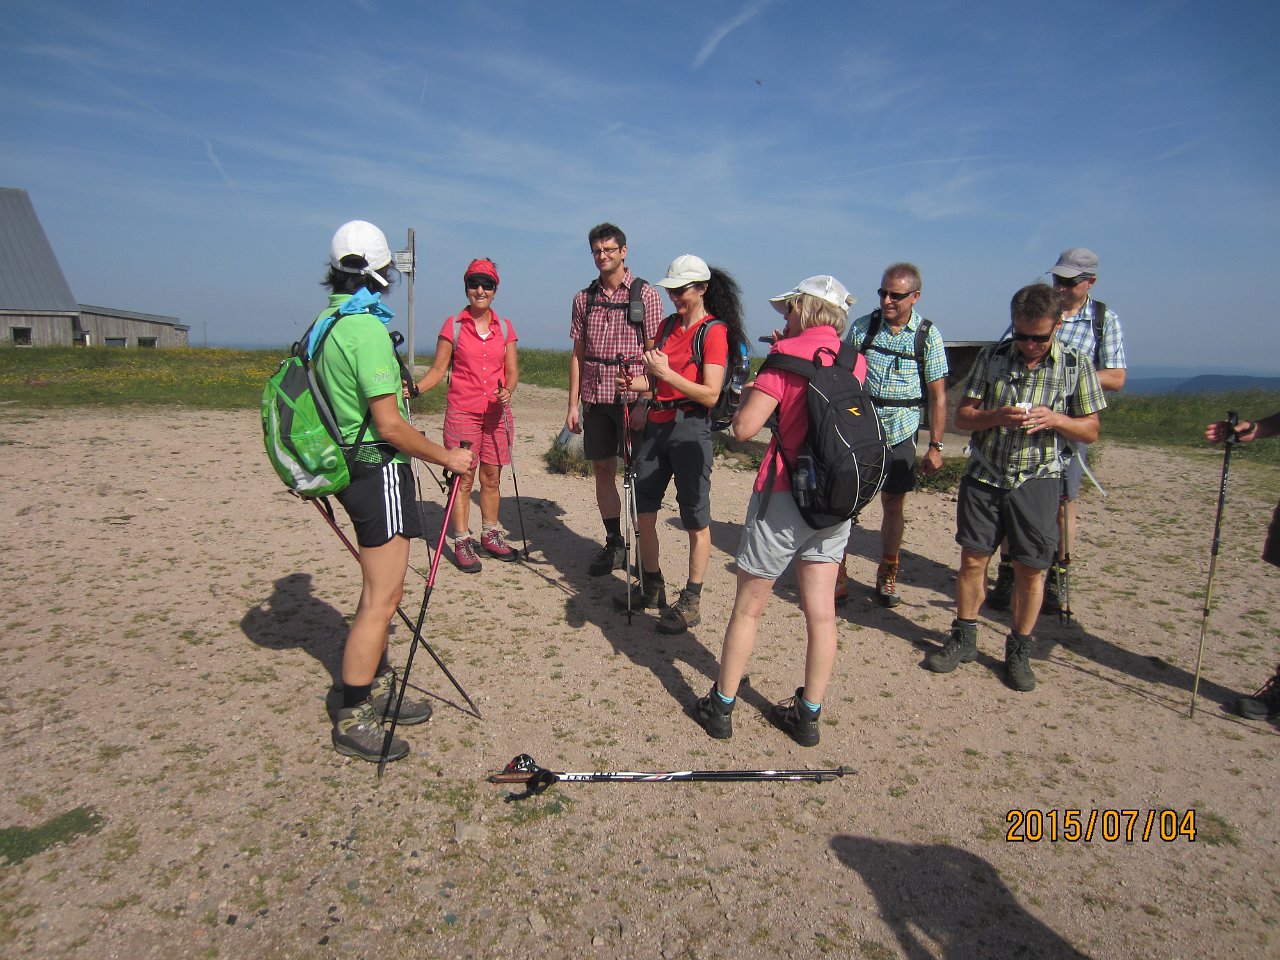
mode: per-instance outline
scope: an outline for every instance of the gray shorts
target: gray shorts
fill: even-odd
[[[816,531],[805,522],[789,490],[777,490],[770,493],[765,516],[758,515],[762,493],[753,492],[748,504],[736,558],[739,569],[753,576],[776,581],[793,558],[815,562],[838,563],[843,559],[851,525],[849,520]]]
[[[674,477],[681,521],[685,530],[701,530],[710,525],[710,495],[713,454],[709,419],[704,414],[658,424],[648,421],[636,453],[636,501],[638,513],[657,513],[669,483]]]
[[[1062,478],[1066,499],[1071,500],[1077,499],[1081,486],[1085,466],[1090,445],[1081,443],[1072,443],[1075,453],[1067,462],[1063,469]]]
[[[914,434],[890,448],[886,479],[882,489],[883,494],[903,494],[913,491],[916,486],[916,438]]]
[[[1028,480],[1012,490],[1006,490],[976,481],[967,476],[961,479],[957,509],[957,544],[978,554],[991,555],[1007,536],[1011,559],[1034,569],[1048,569],[1055,558],[1058,541],[1057,513],[1061,490],[1061,479],[1052,477]]]

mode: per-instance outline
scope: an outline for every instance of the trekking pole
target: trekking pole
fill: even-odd
[[[385,734],[376,775],[380,780],[385,767],[397,724],[400,710],[407,689],[416,649],[420,642],[425,643],[421,636],[425,615],[433,589],[453,508],[461,485],[461,474],[453,474],[450,484],[450,492],[442,520],[440,535],[430,567],[430,571],[424,589],[423,596],[404,670],[403,678],[391,718],[391,723]],[[471,445],[469,441],[463,441],[458,445],[463,449],[469,449]]]
[[[521,552],[523,557],[527,562],[529,556],[529,548],[525,528],[517,474],[515,465],[514,440],[512,425],[512,416],[509,404],[504,408],[503,423],[510,449],[510,466],[517,506],[517,510],[523,547]],[[500,390],[504,387],[503,381],[499,379],[498,386]]]
[[[556,782],[681,782],[700,781],[723,782],[763,781],[796,781],[825,782],[857,773],[853,768],[842,766],[830,769],[756,770],[698,770],[647,772],[561,772],[544,769],[528,754],[521,754],[512,759],[501,772],[487,777],[488,782],[498,784],[507,783],[524,784],[527,790],[523,796],[539,795]]]
[[[1200,678],[1206,632],[1211,606],[1212,590],[1220,544],[1220,531],[1226,496],[1230,460],[1232,447],[1239,442],[1236,431],[1239,420],[1237,412],[1228,411],[1226,421],[1230,429],[1224,443],[1224,454],[1211,552],[1211,558],[1199,639],[1199,647],[1189,713],[1189,718],[1193,720]]]
[[[1070,520],[1071,510],[1070,503],[1064,496],[1062,500],[1063,516],[1063,555],[1057,565],[1057,582],[1059,597],[1059,607],[1058,616],[1060,625],[1070,625],[1072,618],[1072,612],[1070,608],[1070,575],[1069,571],[1070,557]]]
[[[326,497],[310,500],[354,558],[359,559],[359,552],[336,522],[333,510]],[[466,701],[472,712],[479,719],[483,719],[474,702],[427,641],[423,639],[421,643],[453,686]],[[398,605],[395,611],[400,619],[411,631],[415,628],[413,622]],[[449,522],[446,512],[445,523]]]

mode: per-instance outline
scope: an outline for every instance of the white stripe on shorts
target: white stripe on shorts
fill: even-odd
[[[388,535],[393,536],[402,532],[404,528],[401,506],[402,500],[400,493],[400,476],[398,466],[395,462],[382,466],[384,513],[384,519]]]

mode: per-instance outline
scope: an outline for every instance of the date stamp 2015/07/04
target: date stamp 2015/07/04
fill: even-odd
[[[1028,809],[1010,809],[1005,817],[1008,828],[1005,838],[1007,842],[1092,842],[1099,840],[1110,842],[1194,841],[1196,833],[1196,812],[1193,808],[1181,811],[1172,808],[1143,810],[1114,808],[1090,809]]]

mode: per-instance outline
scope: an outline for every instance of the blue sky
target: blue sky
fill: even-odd
[[[1280,332],[1266,279],[1279,255],[1277,8],[1265,3],[1150,2],[1054,5],[1019,2],[615,2],[245,2],[9,0],[0,33],[0,185],[27,189],[79,301],[181,317],[195,342],[279,345],[296,338],[324,303],[319,286],[333,229],[348,218],[372,219],[401,247],[409,226],[418,231],[417,345],[429,351],[441,320],[464,304],[460,273],[472,256],[494,257],[504,276],[497,303],[529,346],[566,347],[570,295],[594,276],[585,231],[605,219],[627,230],[632,269],[655,280],[677,254],[693,252],[738,276],[754,334],[774,325],[766,298],[817,272],[839,276],[869,311],[883,266],[902,258],[918,263],[926,281],[920,308],[950,340],[992,338],[1005,325],[1010,294],[1048,269],[1065,246],[1088,245],[1102,257],[1097,294],[1122,316],[1130,366],[1278,371]],[[403,285],[389,299],[404,323]]]

